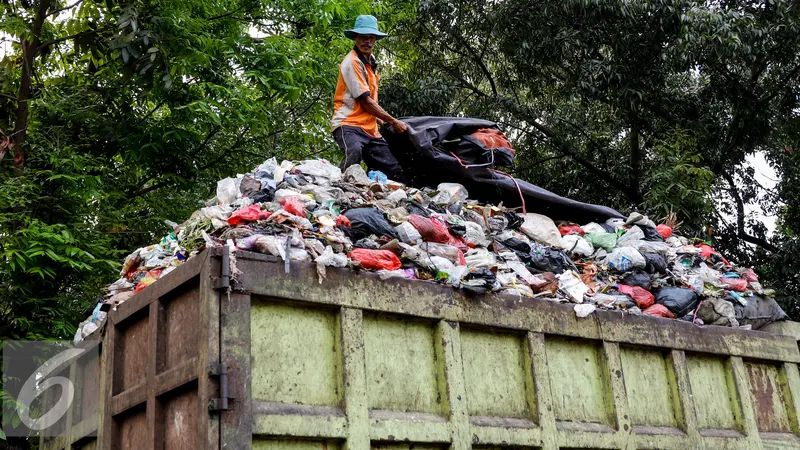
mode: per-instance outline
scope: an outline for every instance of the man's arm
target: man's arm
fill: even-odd
[[[380,105],[367,95],[365,95],[358,100],[362,107],[370,114],[387,123],[399,133],[405,133],[409,127],[405,123],[389,115]]]

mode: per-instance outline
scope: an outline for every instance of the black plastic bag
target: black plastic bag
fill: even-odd
[[[525,220],[516,213],[511,211],[505,211],[504,214],[508,221],[508,228],[514,230],[518,230]]]
[[[466,226],[462,224],[450,224],[448,228],[449,228],[450,235],[451,234],[456,237],[464,237],[466,233]]]
[[[415,200],[410,200],[406,208],[410,214],[414,214],[419,215],[426,218],[430,218],[430,212],[421,204]]]
[[[525,242],[513,237],[501,242],[495,242],[494,245],[506,248],[513,251],[516,255],[523,263],[527,264],[531,264],[531,249],[530,245]],[[499,250],[495,247],[495,253]]]
[[[347,211],[343,214],[350,220],[351,227],[341,227],[351,240],[356,241],[373,234],[378,237],[385,236],[395,239],[398,237],[394,229],[388,222],[381,211],[375,208],[355,208]]]
[[[574,266],[569,258],[565,253],[547,247],[543,247],[543,252],[535,251],[531,253],[531,267],[534,273],[537,271],[542,272],[552,272],[556,274],[562,274],[566,268],[574,268]],[[574,269],[577,273],[578,269]]]
[[[654,291],[654,294],[656,303],[664,305],[678,317],[684,316],[696,308],[699,302],[699,298],[696,292],[690,289],[674,287],[664,287]]]
[[[751,325],[753,330],[757,330],[771,323],[783,320],[789,320],[788,316],[773,298],[756,295],[747,298],[747,306],[741,306],[738,302],[734,302],[735,316],[740,326],[745,325]]]
[[[269,186],[266,186],[259,191],[250,195],[250,197],[254,203],[259,203],[268,202],[273,200],[275,195],[275,189]]]
[[[642,225],[638,225],[644,234],[644,240],[647,241],[663,242],[663,237],[657,232],[656,228],[651,227]]]
[[[641,271],[635,271],[627,274],[622,280],[622,284],[633,286],[637,286],[649,291],[651,290],[652,286],[651,280],[649,274]]]
[[[615,229],[612,225],[605,223],[600,223],[599,225],[608,233],[616,234],[616,230]]]
[[[354,247],[367,249],[376,250],[380,249],[380,245],[376,242],[365,238],[363,238],[353,243]]]
[[[646,261],[646,272],[653,274],[657,273],[660,274],[665,274],[667,270],[667,263],[665,258],[661,255],[653,253],[647,253],[643,255]]]
[[[473,282],[478,279],[482,283],[462,283],[461,286],[462,289],[475,294],[484,294],[492,288],[496,282],[496,276],[490,269],[484,267],[478,268],[468,273],[463,279],[465,282]]]

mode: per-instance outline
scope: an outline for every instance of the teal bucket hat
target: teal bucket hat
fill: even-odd
[[[349,39],[354,40],[356,34],[363,34],[367,35],[371,34],[376,36],[378,40],[385,38],[388,34],[378,31],[378,21],[373,15],[359,15],[356,20],[353,29],[347,30],[344,31],[344,35]]]

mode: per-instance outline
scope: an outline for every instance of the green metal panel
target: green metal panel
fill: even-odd
[[[475,416],[513,417],[530,419],[533,417],[526,393],[526,380],[530,379],[530,358],[521,337],[506,333],[507,334],[470,331],[462,331],[461,336],[462,355],[469,414]]]
[[[368,406],[372,409],[380,409],[407,412],[442,413],[442,395],[439,391],[437,377],[437,359],[434,346],[435,325],[406,319],[396,316],[383,317],[370,315],[364,318],[365,357]]]
[[[739,429],[739,422],[738,418],[739,414],[738,397],[732,379],[730,370],[723,359],[705,355],[687,355],[687,362],[692,393],[697,414],[698,424],[701,429]]]
[[[326,441],[298,440],[280,439],[254,439],[252,447],[253,450],[338,450],[342,448],[338,443]]]
[[[757,411],[756,419],[759,431],[772,432],[786,432],[791,433],[793,429],[789,414],[790,408],[786,408],[789,400],[787,379],[782,365],[753,363],[746,363],[746,367],[750,384],[750,392]]]
[[[628,401],[631,421],[635,425],[670,427],[678,427],[679,423],[676,417],[676,410],[681,409],[677,397],[677,387],[674,373],[663,351],[656,351],[631,348],[623,348],[621,352],[622,365],[625,376],[625,385]]]
[[[613,412],[609,407],[610,388],[601,350],[600,343],[583,340],[548,337],[545,342],[553,402],[556,419],[562,421],[588,422],[612,425]]]
[[[337,405],[340,399],[338,383],[340,362],[336,349],[335,334],[336,314],[330,311],[263,301],[253,303],[251,308],[252,354],[257,355],[252,364],[252,396],[254,400],[312,405]]]

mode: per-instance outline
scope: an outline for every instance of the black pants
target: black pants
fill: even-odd
[[[335,129],[333,133],[335,141],[344,153],[344,157],[339,167],[343,171],[349,166],[360,163],[362,158],[370,170],[379,170],[386,174],[389,179],[405,183],[406,179],[399,164],[383,138],[377,138],[370,135],[358,127],[344,125]]]

